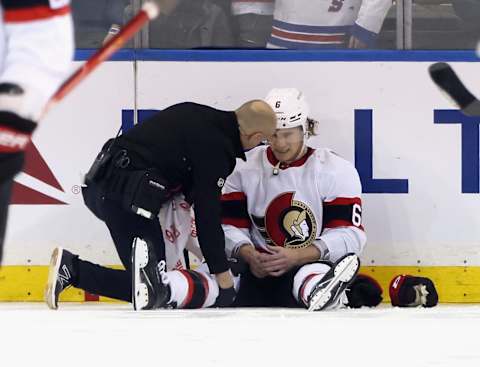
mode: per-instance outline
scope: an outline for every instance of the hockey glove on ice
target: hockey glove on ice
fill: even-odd
[[[389,291],[391,301],[393,306],[406,307],[415,307],[419,306],[428,307],[433,307],[437,305],[438,301],[438,294],[433,282],[429,278],[406,275],[399,275],[394,277],[390,284]]]
[[[381,303],[383,290],[382,289],[376,280],[369,276],[361,274],[359,274],[347,290],[346,293],[348,300],[348,306],[352,308],[359,308],[363,306],[374,307]]]

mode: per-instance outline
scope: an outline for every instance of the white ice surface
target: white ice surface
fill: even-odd
[[[50,311],[43,304],[21,303],[2,303],[0,307],[0,366],[137,366],[154,367],[201,366],[242,367],[285,366],[294,367],[319,366],[369,366],[428,366],[443,367],[480,366],[480,306],[442,306],[432,309],[399,309],[386,306],[375,309],[346,310],[310,313],[303,310],[281,309],[173,310],[133,312],[127,304],[61,304],[58,311]]]

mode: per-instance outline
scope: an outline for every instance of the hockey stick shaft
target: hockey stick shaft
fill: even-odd
[[[157,5],[152,2],[147,2],[142,7],[138,14],[125,25],[118,34],[117,34],[102,47],[96,51],[94,55],[89,59],[68,78],[59,88],[51,98],[44,111],[44,115],[52,106],[59,102],[67,95],[82,81],[98,67],[101,63],[109,58],[112,54],[118,50],[129,40],[147,23],[151,20],[157,17],[159,10]]]

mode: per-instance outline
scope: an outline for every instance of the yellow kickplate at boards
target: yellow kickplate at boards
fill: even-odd
[[[0,301],[44,301],[44,292],[48,277],[49,266],[5,266],[0,268]],[[65,300],[79,302],[85,300],[84,291],[73,288],[68,288],[60,295],[60,300]]]
[[[383,289],[384,301],[391,301],[388,292],[388,288],[391,281],[396,275],[405,274],[422,277],[429,277],[434,283],[439,295],[439,301],[442,303],[476,303],[480,302],[480,267],[450,267],[446,266],[424,267],[394,266],[367,266],[361,268],[360,272],[371,276],[379,282]]]
[[[384,302],[389,302],[388,289],[389,284],[393,277],[399,274],[406,274],[427,277],[433,280],[437,289],[441,303],[480,303],[480,267],[424,267],[390,266],[366,266],[361,269],[361,273],[370,275],[378,281],[383,289]],[[48,266],[5,266],[0,269],[0,301],[43,301],[43,295],[48,276]],[[80,302],[86,299],[84,291],[72,287],[61,293],[60,301],[69,301]],[[99,297],[99,301],[112,301],[111,299],[104,297]]]

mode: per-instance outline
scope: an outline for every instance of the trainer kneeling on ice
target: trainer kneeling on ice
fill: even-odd
[[[161,226],[157,216],[162,206],[176,195],[182,195],[193,204],[200,246],[218,291],[215,305],[224,306],[231,304],[235,297],[233,281],[225,251],[225,240],[221,225],[221,190],[228,175],[233,171],[237,158],[246,159],[244,151],[256,146],[275,132],[276,119],[272,108],[261,99],[245,103],[235,111],[222,111],[206,106],[193,103],[182,103],[169,107],[121,135],[106,142],[86,177],[83,193],[85,204],[98,218],[106,223],[125,270],[111,269],[82,260],[77,256],[61,248],[55,249],[52,255],[50,272],[45,297],[50,308],[57,309],[59,295],[67,286],[73,286],[95,294],[126,301],[133,301],[135,309],[148,309],[162,307],[166,304],[164,286],[159,278],[160,274],[159,268],[165,265],[165,246]],[[137,291],[132,295],[132,245],[134,254],[133,261],[140,269],[137,275]]]
[[[247,162],[238,161],[234,171],[224,183],[222,199],[222,222],[228,255],[238,261],[232,271],[240,273],[237,296],[233,306],[246,307],[303,307],[313,311],[336,308],[348,305],[356,307],[377,305],[381,300],[381,289],[367,277],[355,279],[361,263],[358,257],[367,242],[361,219],[361,186],[358,174],[354,166],[328,149],[314,149],[306,145],[306,139],[313,133],[315,121],[308,118],[308,107],[302,94],[297,89],[275,89],[270,92],[266,99],[277,115],[276,131],[269,139],[269,145],[255,148],[246,153]],[[135,294],[145,294],[149,292],[148,286],[143,279],[145,273],[157,283],[158,293],[163,295],[154,307],[193,308],[213,306],[212,295],[219,292],[205,266],[195,270],[165,270],[164,266],[151,266],[147,261],[151,256],[145,256],[146,243],[140,240],[134,254],[133,269]]]

